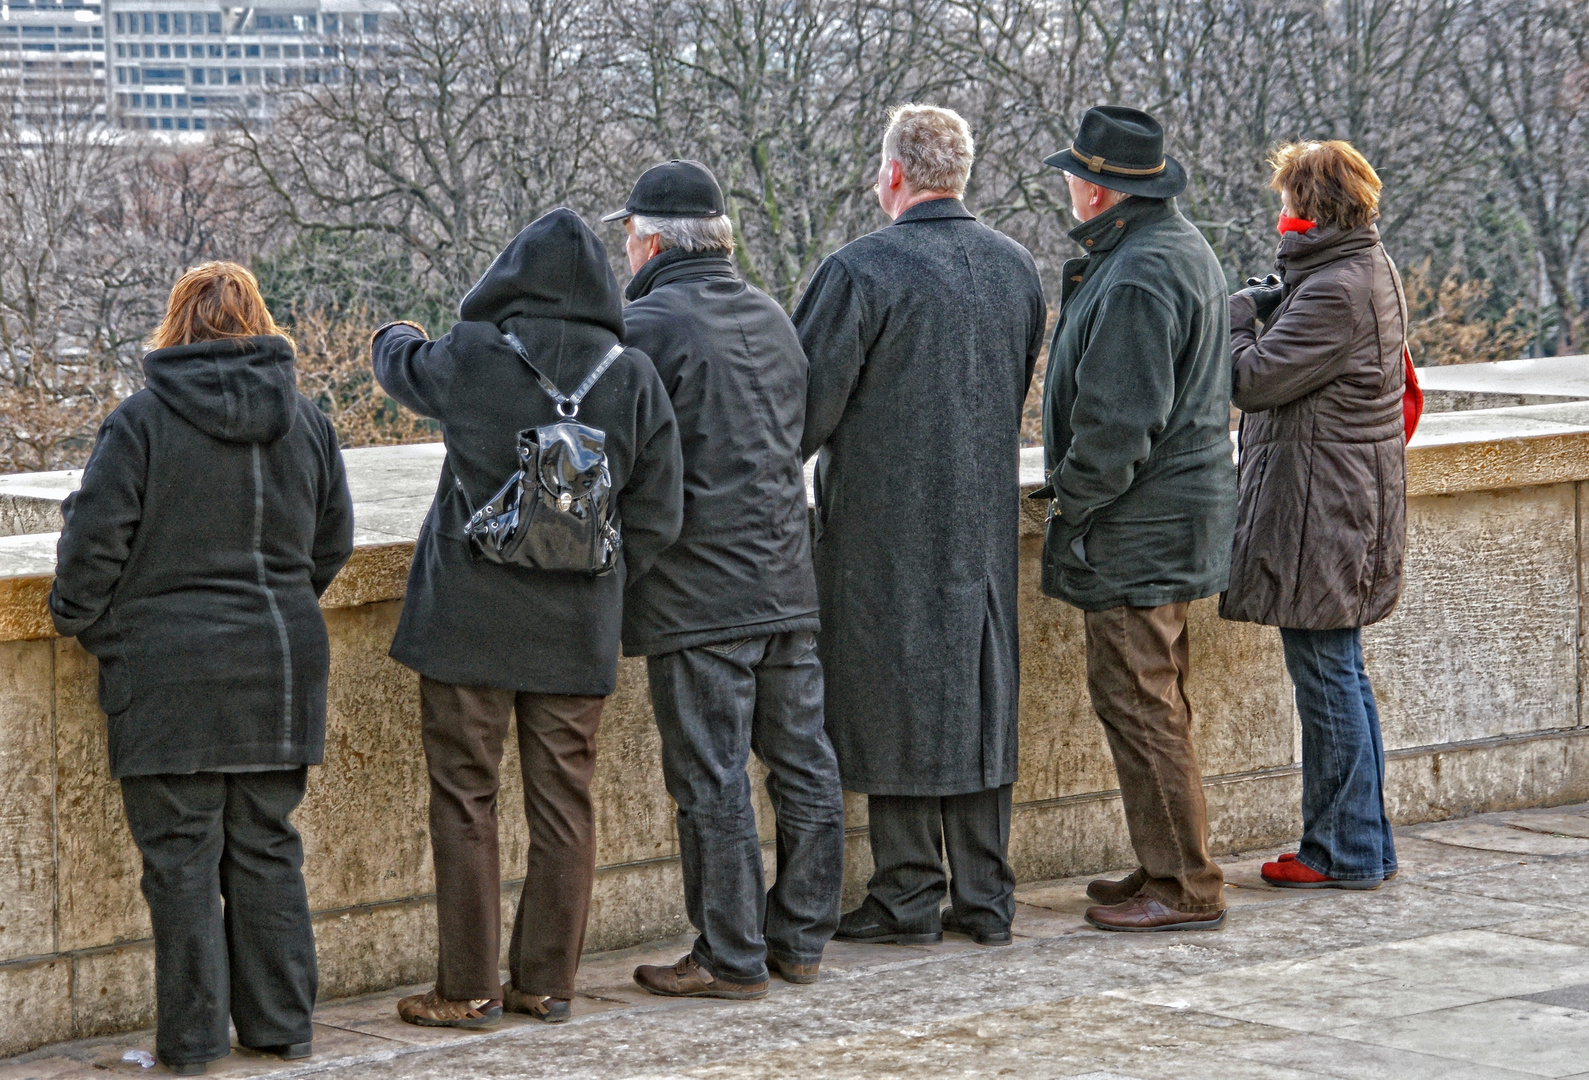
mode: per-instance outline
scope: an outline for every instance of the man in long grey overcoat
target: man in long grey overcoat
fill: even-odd
[[[817,454],[818,530],[815,559],[822,620],[819,649],[826,674],[826,720],[846,789],[867,793],[874,872],[864,905],[842,917],[837,939],[930,944],[948,927],[988,944],[1009,942],[1014,880],[1007,861],[1011,786],[1017,775],[1018,633],[1016,612],[1019,430],[1024,400],[1045,331],[1046,309],[1034,261],[1021,245],[977,221],[961,201],[974,155],[966,122],[949,110],[911,104],[892,110],[876,190],[893,224],[844,246],[821,264],[793,317],[811,366],[802,453]],[[952,908],[939,912],[945,892],[944,847],[952,876]]]

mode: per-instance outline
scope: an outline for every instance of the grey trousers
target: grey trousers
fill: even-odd
[[[1012,787],[1007,786],[954,796],[868,796],[869,833],[875,870],[868,884],[867,903],[902,930],[933,933],[941,930],[939,912],[946,891],[963,926],[981,932],[1007,931],[1014,917],[1014,876],[1007,859]],[[946,880],[944,865],[945,852],[952,877]]]
[[[303,877],[301,839],[287,818],[305,794],[306,767],[282,771],[139,776],[120,781],[129,827],[143,857],[142,890],[151,911],[155,947],[157,1019],[156,1054],[169,1065],[217,1060],[230,1052],[228,1017],[235,1023],[239,1043],[249,1047],[268,1047],[310,1041],[317,980],[315,945]]]
[[[733,982],[759,982],[767,977],[767,954],[801,965],[818,962],[838,923],[843,871],[843,799],[836,758],[824,728],[823,681],[813,633],[799,631],[681,650],[648,658],[650,688],[661,741],[666,787],[676,802],[686,908],[690,921],[700,932],[691,954],[707,970]],[[766,787],[776,818],[776,882],[765,889],[762,858],[746,768],[752,751],[768,768]]]

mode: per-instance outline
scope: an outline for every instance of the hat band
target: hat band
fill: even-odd
[[[1165,170],[1167,164],[1163,161],[1151,168],[1132,168],[1108,164],[1102,155],[1083,155],[1073,143],[1069,149],[1074,157],[1086,165],[1091,172],[1097,173],[1102,172],[1124,176],[1150,176],[1159,174]]]

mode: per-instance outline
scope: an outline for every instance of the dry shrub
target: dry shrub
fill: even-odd
[[[19,387],[0,380],[0,473],[46,471],[82,467],[93,445],[98,426],[119,402],[111,387],[94,382],[48,387],[36,380]]]
[[[1527,317],[1520,300],[1500,319],[1487,318],[1484,309],[1494,287],[1488,280],[1468,278],[1454,269],[1437,282],[1432,273],[1429,259],[1405,270],[1403,277],[1409,311],[1409,345],[1415,361],[1420,367],[1514,359],[1521,355],[1534,334],[1524,323]]]
[[[359,310],[337,318],[321,309],[304,313],[294,312],[291,330],[297,343],[299,388],[331,418],[343,448],[438,441],[441,433],[434,421],[418,416],[387,396],[373,377],[369,339],[377,324],[367,311]]]

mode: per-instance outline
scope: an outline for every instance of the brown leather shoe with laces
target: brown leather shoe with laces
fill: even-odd
[[[1147,880],[1147,872],[1140,867],[1125,878],[1118,880],[1100,878],[1092,881],[1086,886],[1086,894],[1095,904],[1109,906],[1121,904],[1131,899],[1139,893]]]
[[[1111,906],[1094,906],[1087,909],[1084,917],[1089,924],[1101,930],[1128,932],[1153,932],[1221,929],[1225,918],[1225,911],[1193,913],[1172,909],[1144,893],[1139,893],[1126,902]]]
[[[673,965],[643,965],[635,969],[634,978],[637,984],[652,994],[677,997],[709,997],[736,1000],[749,1000],[765,998],[768,992],[768,980],[763,980],[757,983],[735,983],[720,979],[696,963],[691,955],[686,955]]]
[[[427,993],[403,998],[398,1003],[399,1016],[403,1021],[420,1026],[466,1028],[472,1029],[493,1026],[501,1022],[504,1004],[498,999],[475,999],[455,1001],[441,998],[434,988]]]
[[[546,1023],[554,1024],[567,1021],[571,1016],[571,1000],[527,993],[505,985],[503,989],[503,1004],[506,1011],[527,1015]]]

